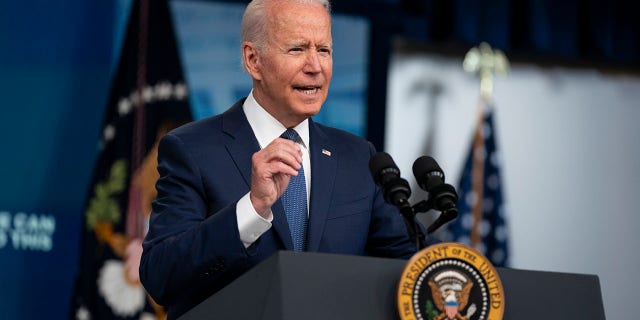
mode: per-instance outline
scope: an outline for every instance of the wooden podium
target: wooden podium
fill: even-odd
[[[182,316],[180,320],[221,319],[244,319],[277,320],[300,319],[347,319],[386,320],[399,318],[396,305],[398,280],[407,261],[402,260],[315,253],[299,253],[282,251],[268,259]],[[505,298],[504,320],[550,320],[557,319],[604,320],[605,316],[598,277],[590,275],[518,270],[505,268],[497,268],[504,288]]]

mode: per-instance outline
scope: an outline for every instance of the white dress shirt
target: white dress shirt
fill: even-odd
[[[243,105],[243,110],[253,131],[261,148],[265,147],[270,143],[281,135],[287,129],[276,119],[257,103],[251,91]],[[272,225],[273,215],[270,210],[267,220],[257,213],[250,200],[250,191],[238,201],[236,208],[236,212],[240,238],[246,248],[253,243],[265,232],[269,230]],[[309,125],[307,119],[294,128],[300,137],[300,139],[297,143],[302,152],[303,164],[304,169],[307,194],[307,204],[309,204],[310,194],[311,170],[309,150]],[[309,206],[307,205],[307,214]]]

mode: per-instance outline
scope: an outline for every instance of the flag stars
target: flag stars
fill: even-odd
[[[154,87],[155,89],[155,93],[158,99],[158,100],[163,101],[170,99],[172,94],[173,88],[173,86],[168,82],[164,81],[159,83]]]
[[[470,246],[471,244],[471,240],[469,236],[465,235],[458,237],[457,241],[456,242]]]
[[[111,141],[114,138],[115,134],[115,130],[114,126],[109,124],[110,125],[105,126],[103,130],[103,139],[107,142]]]
[[[473,217],[470,213],[470,212],[465,213],[467,214],[462,215],[461,220],[461,224],[463,228],[467,230],[471,230],[473,226]]]
[[[495,151],[490,153],[489,157],[491,165],[497,168],[501,165],[501,154],[497,151]]]
[[[507,230],[505,226],[504,225],[500,225],[495,228],[495,233],[494,231],[495,237],[496,239],[501,242],[506,242],[507,238]]]
[[[485,238],[485,237],[489,236],[492,229],[491,223],[489,221],[485,220],[483,220],[480,224],[480,233],[481,237]]]
[[[505,251],[501,249],[496,249],[492,254],[492,258],[491,260],[496,264],[504,264],[504,261],[506,257]]]
[[[478,200],[478,197],[474,191],[468,191],[464,196],[464,200],[467,206],[471,208],[474,207]]]
[[[149,103],[153,102],[154,98],[155,98],[154,91],[152,87],[147,86],[147,87],[144,88],[142,93],[143,99],[143,100],[145,103]]]
[[[490,189],[488,190],[494,191],[498,189],[500,182],[499,177],[496,175],[498,174],[490,174],[486,179],[486,186]]]
[[[131,110],[132,106],[128,99],[126,98],[121,98],[118,104],[118,112],[120,115],[124,115],[129,113]]]
[[[487,254],[487,246],[482,242],[481,242],[472,247],[481,253],[486,256]]]
[[[124,117],[133,111],[133,109],[141,103],[145,104],[149,104],[154,102],[174,100],[179,101],[186,99],[188,95],[188,87],[182,82],[173,84],[168,81],[161,81],[154,85],[145,86],[141,92],[134,90],[127,96],[121,97],[117,104],[117,111],[120,117]],[[100,144],[100,149],[103,149],[105,144],[109,142],[114,138],[116,130],[114,124],[107,124],[103,130],[103,140]],[[137,101],[140,97],[143,101]]]
[[[173,99],[180,101],[185,99],[188,95],[188,87],[183,83],[172,84],[166,80],[153,86],[145,86],[142,90],[141,94],[136,90],[132,91],[129,95],[121,98],[118,103],[118,114],[121,116],[127,116],[140,102],[147,104],[159,101],[167,101]],[[137,101],[141,97],[143,101]]]
[[[174,96],[176,100],[182,100],[186,98],[188,94],[187,86],[182,83],[179,83],[174,86]]]
[[[85,306],[81,306],[76,312],[76,319],[79,320],[89,320],[91,319],[91,315],[90,313]]]

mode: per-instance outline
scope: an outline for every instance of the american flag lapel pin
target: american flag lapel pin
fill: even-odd
[[[325,155],[330,157],[331,156],[331,152],[325,149],[321,149],[323,150],[321,152]]]

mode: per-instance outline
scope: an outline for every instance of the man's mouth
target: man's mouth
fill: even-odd
[[[300,87],[295,87],[296,90],[308,95],[312,95],[318,92],[319,88],[320,87],[314,86],[302,86]]]

